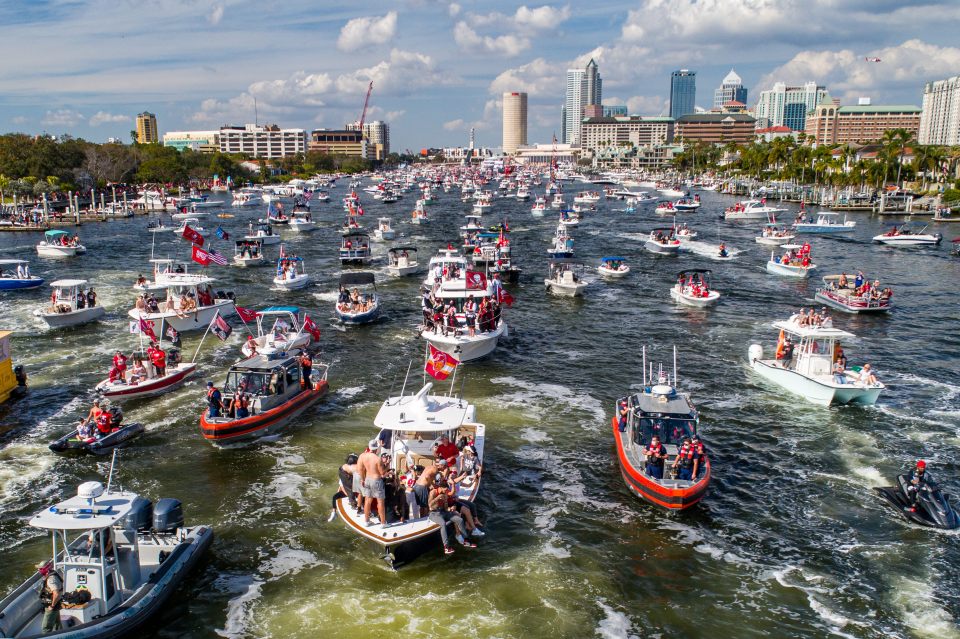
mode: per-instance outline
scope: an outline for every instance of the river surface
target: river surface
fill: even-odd
[[[188,523],[210,523],[217,536],[211,552],[145,637],[319,637],[427,636],[486,637],[960,637],[960,538],[907,525],[873,493],[920,457],[953,493],[960,490],[960,391],[957,286],[960,262],[949,254],[950,228],[939,249],[893,249],[869,243],[886,221],[856,213],[857,230],[848,237],[811,240],[820,275],[860,269],[894,288],[896,308],[888,317],[836,317],[836,325],[859,335],[845,350],[852,364],[870,361],[888,388],[874,408],[821,408],[785,395],[753,375],[746,365],[747,348],[756,341],[770,353],[777,335],[769,324],[810,303],[820,278],[789,282],[764,272],[769,250],[753,242],[760,224],[729,224],[717,217],[735,199],[706,192],[700,212],[682,215],[701,235],[680,257],[657,257],[642,249],[646,231],[663,223],[651,209],[624,213],[622,202],[605,201],[574,230],[577,256],[593,267],[603,255],[622,255],[634,269],[615,284],[593,279],[582,301],[547,296],[542,283],[556,214],[534,219],[528,203],[498,198],[488,223],[507,215],[524,274],[506,316],[512,333],[488,360],[466,366],[464,392],[487,427],[486,478],[479,502],[489,533],[477,549],[444,557],[437,549],[395,573],[339,521],[327,522],[339,464],[373,436],[372,418],[392,387],[396,393],[410,360],[420,367],[418,278],[388,279],[384,270],[385,246],[376,245],[378,286],[387,316],[373,326],[342,331],[330,326],[340,268],[336,259],[344,182],[331,189],[331,202],[312,207],[323,228],[287,242],[306,262],[317,282],[304,292],[270,291],[271,268],[212,267],[219,289],[235,291],[240,306],[297,303],[322,326],[323,361],[330,362],[331,393],[281,436],[240,449],[219,450],[200,437],[198,423],[207,378],[221,383],[243,340],[240,324],[225,344],[208,335],[198,356],[202,374],[170,395],[126,405],[126,420],[145,422],[147,433],[121,454],[115,481],[146,496],[182,499]],[[81,227],[87,255],[62,261],[36,257],[37,233],[0,233],[0,257],[27,257],[34,272],[48,279],[82,277],[92,281],[109,313],[103,323],[55,333],[38,326],[31,312],[49,298],[47,288],[0,297],[2,328],[14,329],[13,357],[30,371],[30,394],[0,407],[0,548],[6,549],[0,587],[6,593],[22,581],[50,548],[43,534],[24,525],[31,515],[88,480],[105,478],[108,459],[56,457],[46,446],[84,415],[115,348],[137,347],[126,320],[137,272],[148,274],[151,236],[144,217]],[[705,499],[688,513],[666,514],[628,493],[616,466],[609,423],[614,400],[641,385],[641,348],[668,366],[677,346],[680,384],[703,413],[701,427],[713,460],[713,482]],[[452,239],[469,208],[455,193],[438,194],[429,227],[406,225],[414,196],[386,206],[364,196],[367,226],[389,214],[404,241],[418,245],[422,262]],[[672,304],[667,291],[683,268],[710,268],[723,299],[711,310],[687,310]],[[188,256],[185,242],[161,232],[155,248],[157,256]],[[237,235],[262,207],[219,221]],[[732,262],[711,259],[720,240],[736,253]],[[186,357],[198,347],[199,334],[184,335]],[[583,185],[570,184],[566,200]]]

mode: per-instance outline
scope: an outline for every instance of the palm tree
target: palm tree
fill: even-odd
[[[10,188],[11,182],[10,178],[4,175],[5,174],[0,174],[0,205],[4,202],[5,198],[4,193]]]

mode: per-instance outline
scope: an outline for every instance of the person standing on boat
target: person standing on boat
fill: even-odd
[[[166,361],[166,352],[155,343],[151,344],[152,351],[148,350],[148,354],[156,372],[157,377],[165,377]]]
[[[663,478],[664,465],[667,454],[665,448],[661,443],[658,436],[654,435],[651,439],[650,444],[644,449],[643,453],[646,457],[646,471],[649,476],[655,479],[662,480]]]
[[[212,419],[220,417],[221,411],[223,408],[222,396],[220,391],[214,385],[213,381],[207,381],[207,387],[208,417]]]
[[[93,400],[93,405],[88,413],[87,417],[80,422],[80,427],[83,427],[90,423],[96,423],[96,420],[103,411],[101,407],[101,400],[97,398]]]
[[[301,377],[300,381],[301,389],[307,389],[309,386],[313,363],[311,358],[308,352],[305,350],[299,355],[299,363],[301,370]]]
[[[683,480],[690,481],[694,475],[694,467],[696,463],[696,451],[690,437],[684,437],[682,445],[679,450],[672,466],[677,472],[678,479]]]
[[[385,469],[380,459],[379,452],[382,448],[379,439],[369,441],[368,449],[360,455],[358,462],[361,484],[361,494],[364,499],[364,517],[365,525],[371,525],[370,515],[375,500],[377,503],[377,510],[381,524],[385,526],[387,522],[386,517],[386,495],[384,479]]]
[[[38,563],[37,570],[43,580],[40,592],[40,600],[44,611],[41,629],[44,634],[61,630],[60,612],[62,605],[63,583],[58,573],[52,569],[50,561]]]

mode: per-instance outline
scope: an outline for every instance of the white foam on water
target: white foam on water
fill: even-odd
[[[254,604],[260,597],[264,582],[248,575],[234,576],[219,577],[214,583],[214,587],[222,592],[239,593],[228,601],[224,629],[214,629],[218,635],[230,639],[236,639],[252,635],[248,628],[254,617]]]
[[[500,401],[514,404],[529,405],[531,399],[538,399],[547,398],[564,403],[572,408],[591,413],[598,422],[604,422],[605,414],[600,401],[585,393],[578,394],[564,385],[528,382],[512,377],[506,377],[495,377],[489,381],[494,384],[505,385],[527,392],[514,393],[497,397]]]
[[[833,594],[832,589],[817,584],[822,584],[826,581],[823,576],[805,572],[802,567],[794,566],[789,566],[772,572],[768,574],[783,587],[799,590],[807,597],[809,607],[825,622],[829,625],[832,634],[846,638],[855,639],[854,635],[847,634],[841,631],[848,626],[865,626],[864,622],[854,621],[834,610],[824,603],[820,598],[829,599]],[[790,578],[790,574],[796,574],[802,582]]]
[[[311,295],[316,299],[321,301],[325,301],[334,302],[338,299],[339,293],[338,291],[331,291],[333,292],[312,293]]]
[[[294,575],[305,569],[317,566],[322,563],[317,556],[310,552],[302,549],[297,549],[284,546],[276,556],[261,563],[258,568],[259,572],[268,574],[275,579],[289,575]]]
[[[604,615],[595,629],[595,634],[604,639],[639,639],[639,635],[634,632],[633,625],[628,616],[624,613],[615,609],[606,603],[603,599],[598,599],[597,603]]]
[[[903,621],[913,632],[916,636],[940,639],[960,639],[960,631],[950,612],[936,603],[932,590],[928,583],[938,583],[939,579],[916,580],[901,576],[891,587],[893,605],[899,610]]]
[[[525,441],[532,443],[552,442],[552,438],[545,432],[532,427],[528,427],[521,430],[521,435]]]
[[[340,388],[336,391],[335,395],[344,398],[349,399],[354,397],[362,392],[366,387],[362,385],[358,386],[355,386]]]
[[[0,505],[5,505],[11,502],[22,500],[24,492],[33,481],[48,474],[49,469],[56,463],[57,458],[48,451],[45,446],[26,442],[13,442],[0,450]],[[55,485],[56,479],[50,476],[49,480]],[[35,487],[31,492],[37,492]],[[49,491],[43,489],[44,494]]]
[[[681,244],[680,251],[688,251],[698,255],[714,258],[718,260],[728,261],[740,255],[744,251],[727,246],[728,257],[722,259],[719,255],[719,244],[711,244],[707,242],[695,240],[691,240]]]

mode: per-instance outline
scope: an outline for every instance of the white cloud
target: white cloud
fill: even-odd
[[[393,39],[396,33],[398,15],[396,11],[392,11],[384,16],[375,16],[352,19],[342,28],[337,43],[337,48],[346,52],[354,51],[372,45],[387,43]]]
[[[454,131],[463,130],[466,124],[464,120],[458,118],[444,123],[443,128],[448,131]]]
[[[225,10],[225,6],[221,3],[217,3],[213,5],[209,14],[208,13],[207,19],[210,24],[215,26],[220,23],[224,15]]]
[[[348,94],[361,94],[366,91],[370,81],[374,81],[374,91],[379,94],[406,95],[419,88],[449,83],[450,79],[436,70],[432,58],[425,54],[393,49],[388,59],[368,68],[364,68],[338,76],[335,83],[336,89],[340,92]]]
[[[82,114],[74,110],[68,109],[60,109],[56,110],[47,110],[40,123],[47,126],[56,126],[73,127],[80,123],[85,118]]]
[[[556,8],[546,5],[535,8],[529,8],[525,5],[518,8],[514,16],[515,22],[522,27],[544,30],[555,28],[570,17],[570,7]]]
[[[132,119],[130,116],[122,114],[114,114],[100,110],[89,118],[89,125],[95,127],[104,124],[110,124],[130,122]]]
[[[329,92],[334,82],[326,73],[310,74],[299,70],[286,79],[255,82],[248,87],[248,92],[259,100],[271,105],[280,105],[293,107],[304,106],[323,106],[325,103],[322,97]]]
[[[654,115],[669,114],[669,100],[663,96],[658,95],[654,96],[634,96],[627,99],[626,102],[628,113],[644,115]]]
[[[456,17],[461,11],[461,6],[457,3],[453,2],[448,7],[448,12],[450,17]]]
[[[489,92],[495,94],[514,91],[525,92],[532,96],[542,96],[559,95],[563,88],[559,88],[563,78],[564,68],[561,64],[547,62],[544,58],[538,58],[526,64],[500,73],[491,83],[489,87]]]
[[[530,47],[530,40],[521,36],[510,34],[499,36],[482,36],[475,31],[464,21],[460,21],[454,26],[454,40],[463,49],[508,57],[512,57],[517,55]]]
[[[29,119],[24,116],[16,116],[12,118],[12,122],[15,124],[23,124],[27,122],[28,120]]]

